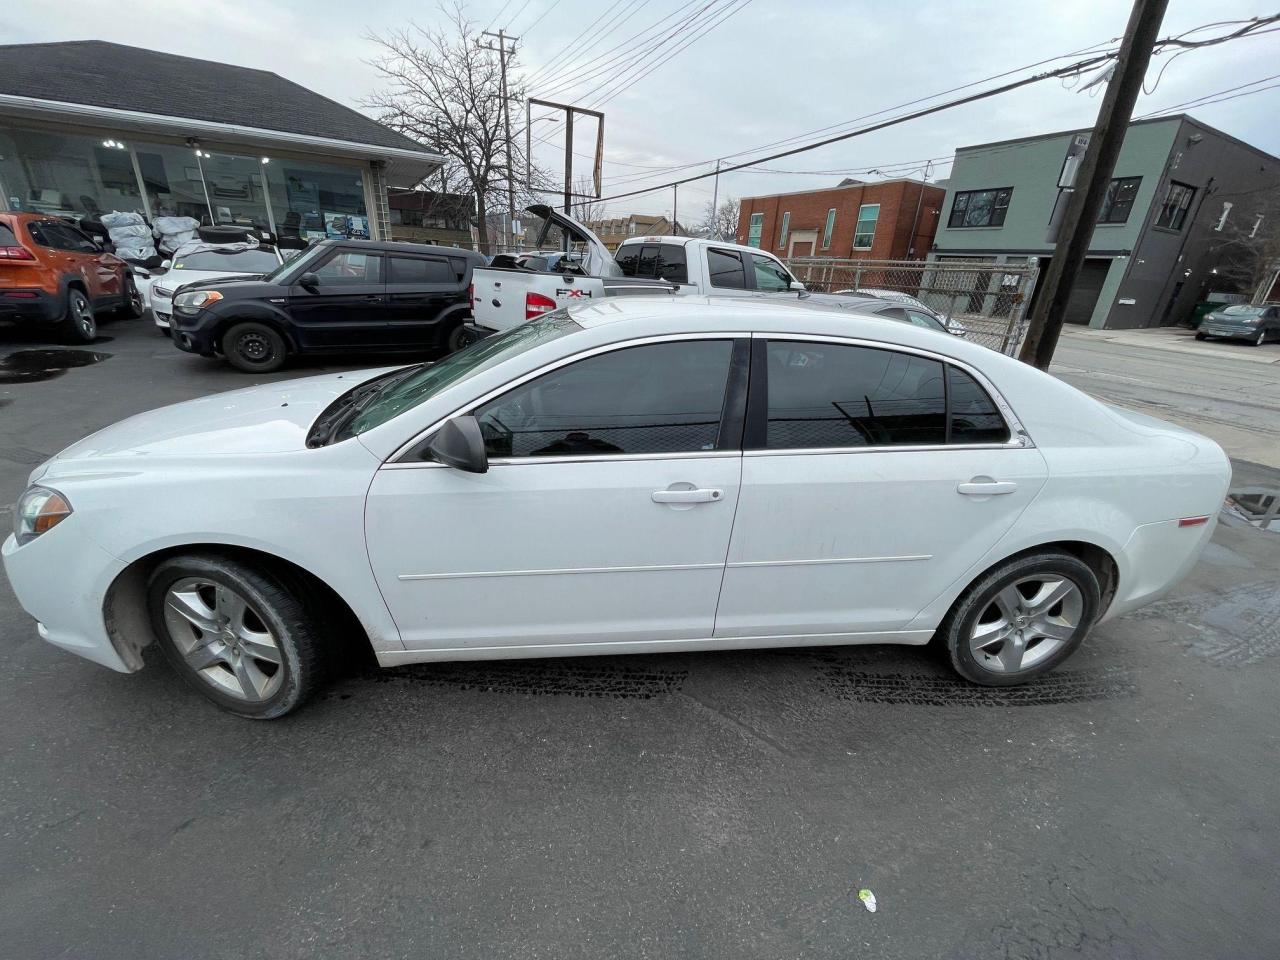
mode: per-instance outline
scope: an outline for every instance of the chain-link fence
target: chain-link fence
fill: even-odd
[[[886,261],[821,258],[795,258],[785,262],[794,275],[812,291],[830,293],[859,291],[888,299],[916,300],[946,318],[951,328],[963,327],[966,338],[1007,354],[1015,354],[1025,333],[1028,302],[1038,274],[1037,260],[1005,263],[983,260]]]

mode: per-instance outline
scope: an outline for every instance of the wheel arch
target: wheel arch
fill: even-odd
[[[159,563],[172,557],[189,554],[213,555],[255,566],[272,574],[291,588],[309,594],[323,623],[333,630],[339,647],[353,660],[374,663],[374,648],[369,631],[349,603],[321,577],[297,563],[265,550],[241,545],[212,542],[194,542],[163,547],[136,558],[117,574],[104,595],[103,616],[108,635],[117,652],[132,672],[141,669],[144,664],[142,650],[153,643],[155,638],[146,607],[146,590],[149,577]]]
[[[222,339],[230,328],[239,323],[248,322],[261,323],[274,329],[283,339],[288,353],[295,354],[300,348],[288,317],[282,312],[266,308],[260,305],[246,305],[237,305],[236,309],[225,316],[219,315],[212,329],[211,336],[217,350],[221,350]]]

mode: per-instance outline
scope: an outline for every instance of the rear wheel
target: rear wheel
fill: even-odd
[[[273,719],[296,709],[315,691],[324,677],[329,662],[320,631],[307,612],[308,601],[275,576],[218,555],[195,555],[173,557],[162,562],[150,576],[147,594],[148,611],[154,631],[170,663],[189,685],[223,709],[246,718]]]
[[[90,344],[97,338],[97,326],[93,308],[86,294],[77,288],[72,288],[68,291],[66,311],[61,326],[63,339],[70,344]]]
[[[1099,614],[1100,588],[1096,575],[1084,562],[1069,554],[1048,550],[1015,558],[993,569],[970,587],[957,602],[939,630],[957,672],[975,683],[992,686],[1012,686],[1045,674],[1069,657],[1082,642]]]
[[[464,323],[458,323],[449,333],[445,342],[445,352],[450,354],[462,349],[475,341],[475,337],[466,330]]]
[[[252,373],[268,373],[279,369],[285,361],[287,352],[283,337],[273,327],[257,322],[243,322],[232,325],[222,337],[222,351],[231,365],[242,371]]]
[[[1199,341],[1203,341],[1207,339],[1207,335],[1203,333],[1197,332],[1195,335],[1195,339]]]

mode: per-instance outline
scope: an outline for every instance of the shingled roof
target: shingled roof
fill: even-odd
[[[360,113],[271,72],[95,40],[0,46],[0,94],[236,125],[389,148],[430,152],[429,148],[398,133]]]

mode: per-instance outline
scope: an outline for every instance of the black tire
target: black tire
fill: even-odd
[[[119,316],[128,319],[136,319],[142,316],[145,310],[141,295],[132,274],[126,270],[124,282],[124,301],[119,310]]]
[[[938,636],[947,650],[953,667],[963,677],[977,684],[988,686],[1011,686],[1023,683],[1049,672],[1069,657],[1081,644],[1099,615],[1101,600],[1101,591],[1097,577],[1090,567],[1073,555],[1053,550],[1044,550],[1014,558],[997,566],[974,582],[956,602],[938,630]],[[996,606],[998,596],[1007,588],[1038,575],[1070,581],[1079,591],[1079,608],[1074,628],[1068,638],[1055,640],[1057,647],[1048,647],[1032,665],[1009,672],[998,672],[984,664],[1000,658],[996,656],[984,657],[982,663],[970,648],[970,639],[979,625]],[[1031,640],[1024,648],[1029,655],[1042,640]]]
[[[83,290],[73,287],[67,291],[67,302],[64,315],[60,325],[62,339],[69,344],[81,345],[92,343],[97,337],[97,325],[92,304]]]
[[[171,338],[172,336],[172,327],[161,327],[157,326],[156,330],[157,329],[161,335]]]
[[[147,611],[159,644],[174,670],[199,693],[228,712],[251,719],[275,719],[297,709],[324,683],[331,661],[323,633],[307,611],[316,606],[299,590],[271,574],[217,554],[196,554],[165,559],[153,570],[147,585]],[[184,635],[176,640],[166,618],[166,598],[171,587],[187,584],[194,580],[229,589],[246,603],[254,623],[265,627],[280,655],[276,668],[281,674],[277,682],[274,669],[268,679],[270,695],[256,701],[232,695],[194,667],[177,644],[188,640]],[[233,685],[240,681],[230,663],[220,661],[206,668],[213,676],[225,674]],[[190,624],[192,644],[201,647],[205,634]],[[260,672],[270,664],[263,662],[255,667]]]
[[[444,343],[444,350],[446,354],[451,354],[464,348],[474,342],[476,338],[465,329],[465,324],[460,322],[449,331]]]
[[[1258,331],[1257,335],[1251,342],[1250,340],[1251,345],[1256,347],[1264,344],[1266,333],[1265,329],[1263,329]]]
[[[1197,332],[1195,335],[1195,339],[1199,341],[1203,341],[1207,339],[1207,335],[1203,333]]]
[[[223,354],[231,365],[241,371],[251,373],[270,373],[282,367],[287,357],[286,343],[280,333],[267,324],[248,321],[234,324],[223,335],[221,345]]]

